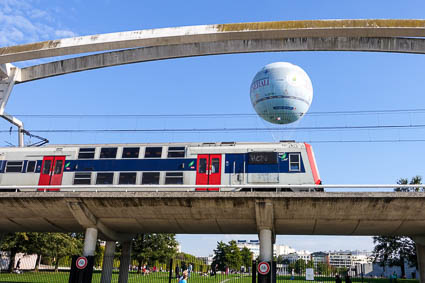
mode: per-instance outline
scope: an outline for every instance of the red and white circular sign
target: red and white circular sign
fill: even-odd
[[[263,274],[261,275],[265,275],[269,273],[270,269],[270,264],[267,262],[260,262],[258,265],[258,273]]]
[[[83,269],[87,266],[88,262],[87,258],[85,257],[78,257],[76,261],[76,267],[79,269]]]

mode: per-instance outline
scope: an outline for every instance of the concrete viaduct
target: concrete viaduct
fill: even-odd
[[[123,242],[123,256],[119,282],[127,282],[131,235],[137,232],[213,233],[258,233],[260,238],[260,260],[270,260],[272,256],[272,245],[275,234],[348,235],[409,235],[416,238],[421,281],[425,283],[425,214],[423,207],[425,197],[418,193],[204,193],[101,192],[61,192],[57,193],[0,193],[0,232],[29,231],[85,231],[84,255],[93,255],[98,234],[107,241],[106,254],[113,254],[116,240]],[[23,123],[5,112],[5,107],[15,84],[76,72],[131,63],[195,56],[256,52],[302,51],[350,51],[391,52],[425,54],[425,20],[313,20],[227,24],[166,28],[76,37],[0,48],[0,115],[18,127],[20,134],[20,145],[23,146]],[[34,59],[96,52],[100,53],[21,68],[14,66],[13,62]],[[111,263],[105,262],[101,282],[110,282]]]

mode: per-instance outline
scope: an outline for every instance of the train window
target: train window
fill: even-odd
[[[220,168],[220,165],[219,158],[213,158],[211,162],[211,172],[209,173],[219,173],[220,171],[219,172]]]
[[[277,164],[277,153],[275,152],[252,152],[248,153],[248,164]]]
[[[54,171],[54,174],[60,174],[62,173],[63,161],[64,160],[56,160]]]
[[[115,159],[117,154],[117,148],[101,148],[100,157],[102,159],[110,158],[111,159]]]
[[[42,171],[42,174],[50,174],[50,172],[52,160],[45,160],[44,163]]]
[[[138,147],[127,147],[123,148],[122,158],[138,158],[139,156],[139,152],[140,148]]]
[[[198,173],[206,173],[207,167],[207,160],[206,158],[203,158],[199,159],[199,164]]]
[[[167,172],[166,175],[165,180],[165,184],[183,184],[183,172]]]
[[[8,161],[6,165],[6,173],[13,172],[21,172],[22,170],[23,165],[23,161]]]
[[[125,185],[136,184],[136,174],[135,172],[133,173],[120,173],[119,178],[119,184],[123,184]]]
[[[27,165],[27,169],[26,172],[29,173],[33,173],[35,171],[36,165],[36,161],[28,161]]]
[[[97,185],[104,185],[113,184],[113,177],[114,173],[97,173],[97,177],[96,182]]]
[[[298,154],[289,154],[289,170],[292,171],[300,171],[301,166],[300,165],[300,155]]]
[[[146,147],[145,154],[145,158],[161,158],[162,151],[162,147]]]
[[[175,157],[173,158],[180,157],[184,157],[185,155],[185,147],[169,147],[168,150],[168,157]]]
[[[145,185],[152,184],[159,184],[160,173],[158,172],[144,172],[142,178],[142,184],[147,184]]]
[[[91,183],[91,172],[89,173],[75,173],[74,178],[74,185],[90,185]]]
[[[79,152],[78,159],[93,159],[95,155],[95,148],[80,148]]]

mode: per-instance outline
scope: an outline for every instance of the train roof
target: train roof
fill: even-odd
[[[268,145],[291,144],[305,144],[300,142],[296,142],[292,140],[288,141],[268,142],[226,142],[228,141],[221,142],[169,142],[147,143],[108,143],[86,144],[51,144],[43,146],[44,147],[91,147],[114,146],[156,146],[154,145],[163,146],[177,145],[194,146],[224,146],[247,145]]]
[[[305,148],[305,143],[292,141],[280,141],[276,142],[176,142],[154,143],[113,143],[91,144],[53,144],[47,145],[40,147],[27,147],[23,148],[15,147],[9,147],[1,148],[1,151],[13,151],[22,150],[39,151],[43,149],[51,149],[66,148],[68,149],[86,147],[139,147],[172,146],[184,146],[194,148],[209,148],[213,147],[218,149],[219,148],[249,148],[253,147],[266,149],[271,147],[278,148]]]

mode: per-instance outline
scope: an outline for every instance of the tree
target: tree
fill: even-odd
[[[8,233],[4,235],[1,239],[0,246],[0,250],[5,251],[9,251],[10,253],[10,260],[8,272],[9,270],[10,274],[13,270],[15,263],[15,257],[18,252],[21,252],[26,253],[30,244],[28,235],[24,232],[21,232],[17,233]]]
[[[314,261],[313,260],[309,260],[306,265],[306,268],[314,268],[315,266],[314,265]]]
[[[319,264],[318,262],[316,266],[317,272],[321,275],[325,274],[327,275],[331,274],[332,270],[331,266],[325,263],[319,262]]]
[[[77,234],[69,233],[70,234],[62,233],[40,233],[32,232],[30,233],[11,233],[7,234],[1,239],[0,246],[0,250],[10,251],[11,263],[10,261],[9,272],[13,271],[15,255],[19,252],[27,254],[37,254],[36,266],[35,268],[37,272],[40,261],[41,257],[50,258],[54,260],[55,264],[55,271],[58,271],[59,260],[64,257],[81,253],[82,245],[82,241],[74,236]]]
[[[248,269],[252,264],[253,257],[253,253],[246,247],[242,247],[240,254],[241,252],[242,262],[243,266],[245,266],[245,270],[249,270]]]
[[[375,245],[374,249],[375,261],[379,261],[382,265],[399,266],[401,269],[401,274],[403,278],[405,275],[405,271],[404,264],[405,260],[409,261],[411,262],[416,255],[415,245],[412,239],[408,237],[400,236],[374,236],[373,239]]]
[[[224,242],[220,241],[221,242],[217,242],[217,247],[214,251],[214,255],[212,264],[212,268],[216,271],[224,271],[226,266],[226,260],[227,246]],[[218,266],[217,267],[217,268],[214,267]]]
[[[397,184],[404,185],[410,184],[413,185],[417,185],[422,184],[422,177],[417,175],[418,176],[414,176],[409,182],[407,178],[402,178],[397,181]],[[425,190],[425,188],[395,188],[394,192],[395,191],[400,192],[424,192]]]
[[[46,233],[42,233],[35,232],[31,233],[27,233],[29,237],[30,242],[27,251],[27,253],[32,254],[37,254],[36,264],[35,267],[35,271],[38,272],[39,267],[42,256],[43,257],[47,256],[48,252],[47,241]]]
[[[417,266],[417,261],[415,244],[412,238],[403,236],[374,236],[373,239],[375,245],[374,249],[374,253],[375,261],[378,261],[384,267],[385,265],[396,266],[400,266],[402,276],[405,276],[404,262],[407,261],[412,265]],[[421,184],[422,178],[419,176],[414,176],[410,181],[406,178],[402,178],[397,181],[397,184],[403,185],[412,184]],[[424,188],[396,188],[395,191],[402,192],[415,192],[424,191]]]
[[[299,274],[300,274],[304,273],[306,268],[306,264],[305,260],[301,259],[298,259],[295,263],[295,264],[294,268],[296,273]]]
[[[63,257],[72,255],[76,255],[80,253],[82,247],[82,243],[76,238],[71,235],[73,234],[61,233],[46,233],[46,255],[54,259],[55,265],[55,272],[59,271],[58,270],[59,262]]]
[[[227,252],[225,256],[226,260],[226,265],[230,268],[234,270],[240,270],[241,265],[243,264],[242,260],[242,256],[240,250],[237,246],[236,241],[233,240],[228,243],[227,248]]]
[[[175,255],[177,251],[177,247],[178,243],[175,238],[175,234],[158,234],[148,233],[146,234],[137,234],[132,243],[132,258],[138,262],[138,273],[140,273],[142,265],[147,263],[153,265],[155,261],[165,263],[167,259],[171,258]]]

